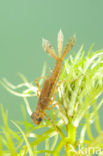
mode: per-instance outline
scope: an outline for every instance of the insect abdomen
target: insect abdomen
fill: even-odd
[[[53,93],[56,86],[56,84],[58,80],[61,70],[62,65],[62,61],[59,59],[58,59],[54,68],[52,74],[50,78],[49,89],[49,93],[48,94],[50,100],[51,98]]]

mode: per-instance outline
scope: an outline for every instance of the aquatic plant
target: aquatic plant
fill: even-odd
[[[23,156],[28,155],[32,156],[36,156],[43,153],[47,156],[53,155],[54,156],[65,155],[69,156],[80,155],[92,155],[95,153],[99,155],[103,155],[103,134],[99,118],[101,114],[99,114],[99,110],[102,109],[103,101],[103,50],[94,51],[90,48],[86,57],[83,45],[78,52],[74,56],[70,55],[64,62],[63,69],[61,73],[60,78],[61,83],[58,89],[58,93],[57,97],[58,105],[50,111],[47,111],[48,117],[45,118],[40,125],[35,125],[31,122],[29,124],[27,117],[27,112],[30,116],[32,112],[29,103],[29,98],[34,98],[37,94],[38,89],[34,84],[30,82],[21,74],[19,74],[23,82],[15,86],[9,82],[5,78],[0,81],[1,85],[6,88],[9,92],[17,96],[21,96],[24,100],[26,105],[26,112],[23,108],[23,112],[25,121],[19,121],[19,123],[14,121],[8,121],[8,113],[4,111],[3,106],[1,106],[1,110],[4,124],[1,128],[0,133],[0,155],[5,155],[7,154],[15,156],[18,155]],[[9,125],[8,122],[12,122],[17,129],[17,131],[12,130]],[[19,90],[24,86],[27,88],[20,93]],[[40,149],[41,142],[45,146],[44,149]],[[98,134],[94,137],[93,130]],[[45,65],[42,74],[42,77],[45,72]],[[42,84],[42,80],[40,80],[40,84]],[[41,133],[38,136],[38,131]],[[41,131],[46,128],[44,132]]]

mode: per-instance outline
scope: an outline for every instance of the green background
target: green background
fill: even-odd
[[[102,40],[103,32],[103,0],[0,0],[0,79],[5,77],[14,84],[17,84],[21,82],[17,74],[18,71],[22,73],[28,78],[29,82],[38,77],[40,77],[44,62],[47,62],[47,67],[52,69],[54,65],[55,61],[44,52],[41,45],[42,38],[48,39],[52,44],[57,51],[57,34],[61,27],[64,34],[64,45],[69,38],[75,33],[77,37],[76,44],[74,48],[70,53],[71,55],[73,51],[77,51],[83,43],[85,45],[85,49],[88,50],[92,43],[95,43],[94,50],[103,48],[103,38]],[[25,105],[23,99],[15,96],[7,92],[4,88],[0,86],[0,102],[9,113],[9,119],[18,120],[22,120],[22,115],[20,109],[21,105]],[[35,97],[30,104],[32,109],[35,109],[37,99]],[[48,69],[47,74],[50,73]],[[29,115],[28,118],[31,122]]]

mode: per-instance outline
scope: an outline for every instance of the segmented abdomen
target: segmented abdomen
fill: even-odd
[[[61,59],[58,59],[56,63],[52,73],[50,77],[51,78],[46,79],[43,86],[39,99],[37,106],[37,111],[38,109],[41,110],[39,109],[44,110],[48,107],[50,100],[51,102],[51,98],[52,96],[57,82],[61,71],[62,63]]]

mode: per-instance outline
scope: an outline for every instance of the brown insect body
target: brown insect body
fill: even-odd
[[[53,94],[53,92],[55,88],[57,81],[59,77],[62,65],[62,61],[59,59],[58,59],[55,66],[51,76],[49,78],[45,80],[44,85],[41,92],[39,100],[37,105],[37,109],[35,110],[39,111],[37,110],[42,110],[42,111],[46,109],[47,107],[48,109],[48,104],[51,99],[51,98]]]
[[[62,44],[63,38],[62,32],[60,30],[58,37],[58,49],[59,57],[57,57],[54,50],[51,45],[50,45],[48,41],[44,40],[46,41],[46,45],[44,45],[44,47],[45,51],[51,55],[55,60],[56,58],[56,63],[52,73],[50,77],[45,80],[43,87],[41,91],[40,95],[36,109],[36,111],[32,113],[31,117],[33,120],[35,124],[40,124],[40,123],[42,120],[44,116],[44,111],[47,109],[51,102],[51,99],[53,95],[53,93],[55,89],[57,82],[58,81],[62,66],[62,63],[63,59],[67,53],[73,46],[75,41],[75,37],[71,38],[71,39],[67,45],[62,56],[61,55]]]
[[[62,64],[62,60],[60,59],[58,59],[54,68],[51,76],[45,80],[40,96],[38,102],[36,109],[36,111],[32,114],[31,118],[32,116],[33,121],[37,124],[39,124],[43,118],[43,114],[44,110],[46,110],[48,107],[51,100],[51,98],[53,94],[53,92],[55,88],[57,82],[61,71]],[[38,115],[38,119],[37,121],[37,117]]]

